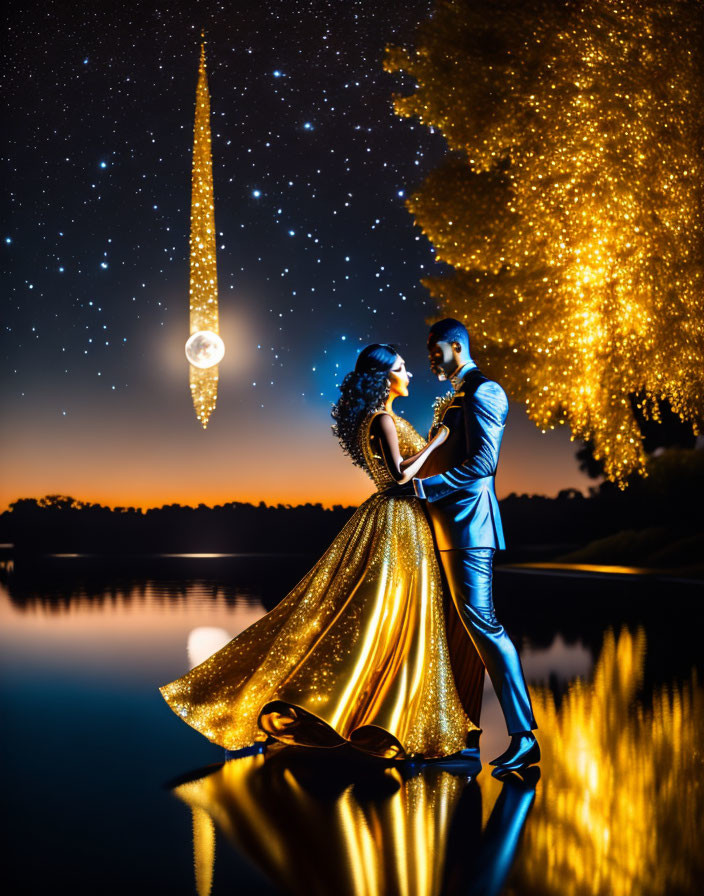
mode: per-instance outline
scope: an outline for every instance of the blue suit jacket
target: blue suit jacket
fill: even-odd
[[[508,399],[500,385],[485,376],[474,366],[466,373],[442,419],[451,431],[447,441],[435,451],[420,474],[435,473],[413,481],[416,495],[427,500],[427,509],[434,528],[438,549],[443,550],[477,547],[506,548],[494,483],[501,443],[508,411]]]

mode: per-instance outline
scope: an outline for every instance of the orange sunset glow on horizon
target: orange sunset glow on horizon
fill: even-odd
[[[359,505],[375,488],[369,478],[346,457],[332,435],[325,415],[313,412],[292,420],[281,414],[267,415],[260,423],[239,428],[235,421],[216,415],[206,434],[185,426],[182,436],[173,426],[161,431],[158,419],[153,419],[128,436],[130,429],[118,418],[106,418],[99,427],[85,419],[72,426],[47,424],[41,420],[29,421],[21,434],[6,430],[2,438],[2,479],[0,483],[0,511],[19,498],[40,498],[48,494],[64,494],[86,502],[145,509],[171,504],[212,506],[232,502],[286,504]],[[574,487],[584,491],[591,482],[578,469],[566,429],[542,434],[525,418],[521,408],[514,406],[504,440],[497,478],[497,493],[500,499],[513,492],[554,495],[562,488]]]

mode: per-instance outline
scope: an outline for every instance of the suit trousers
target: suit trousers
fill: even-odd
[[[509,735],[537,728],[518,652],[501,624],[497,621],[493,604],[492,585],[493,548],[468,548],[439,551],[453,601],[465,627],[471,638],[492,682],[503,712]]]

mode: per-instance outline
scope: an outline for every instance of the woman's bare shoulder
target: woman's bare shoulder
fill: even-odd
[[[370,432],[382,433],[389,437],[392,433],[396,433],[396,425],[392,414],[383,409],[374,412],[370,415],[369,420]]]

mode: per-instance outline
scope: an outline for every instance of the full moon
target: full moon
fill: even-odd
[[[201,330],[190,336],[185,345],[185,351],[188,361],[194,366],[201,369],[206,369],[217,365],[223,358],[225,351],[225,346],[218,334],[208,330]]]

